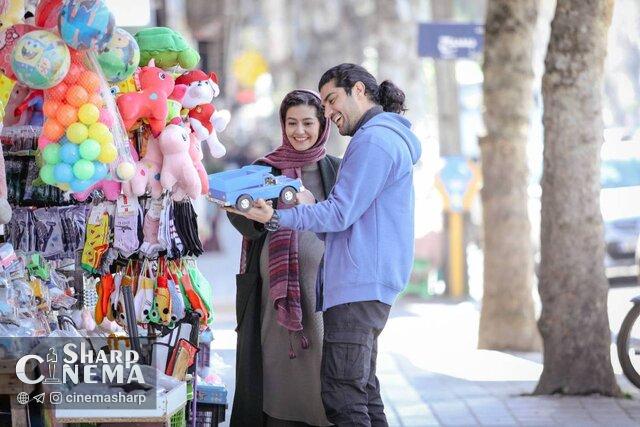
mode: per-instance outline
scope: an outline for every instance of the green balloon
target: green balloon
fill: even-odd
[[[56,184],[56,180],[54,176],[54,166],[49,164],[43,166],[40,170],[39,175],[42,180],[45,184],[52,185]]]
[[[94,172],[94,166],[92,162],[88,160],[84,159],[79,159],[73,166],[73,172],[75,177],[79,180],[89,180],[93,176]]]
[[[56,143],[52,143],[47,145],[44,149],[42,155],[43,153],[43,158],[45,162],[49,165],[55,165],[60,162],[59,149],[60,151],[60,145]]]
[[[86,160],[93,161],[99,156],[101,148],[100,144],[95,140],[91,139],[87,139],[79,146],[79,152],[81,157]]]

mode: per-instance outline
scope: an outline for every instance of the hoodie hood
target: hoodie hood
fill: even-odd
[[[395,113],[386,112],[384,113],[378,114],[369,120],[361,127],[359,131],[374,126],[382,126],[394,131],[400,136],[407,146],[411,154],[412,161],[414,166],[421,157],[421,144],[418,138],[411,130],[411,122],[403,116]]]

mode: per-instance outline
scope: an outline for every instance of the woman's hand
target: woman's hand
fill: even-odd
[[[273,215],[272,203],[266,201],[262,199],[257,199],[259,200],[254,201],[253,206],[249,211],[245,212],[240,211],[231,207],[224,207],[223,209],[228,212],[243,216],[249,219],[263,224],[269,221]]]
[[[296,204],[315,204],[316,202],[315,198],[309,190],[305,189],[303,190],[302,190],[296,194]]]

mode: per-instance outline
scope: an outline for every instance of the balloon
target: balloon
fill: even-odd
[[[72,85],[67,91],[65,95],[66,100],[71,106],[79,107],[84,104],[89,100],[89,94],[83,86],[79,85]]]
[[[124,29],[116,27],[113,34],[104,51],[97,56],[98,61],[106,79],[110,83],[117,83],[125,80],[131,76],[139,65],[140,59],[140,51],[137,43],[134,37]]]
[[[54,174],[55,180],[59,183],[69,183],[74,179],[74,175],[73,170],[71,166],[65,163],[60,163],[54,166]]]
[[[70,105],[66,104],[60,104],[60,105],[56,113],[56,118],[58,122],[62,125],[66,127],[70,125],[78,120],[78,110],[74,107]]]
[[[78,180],[89,180],[93,176],[94,172],[94,166],[92,162],[84,159],[79,159],[73,166],[73,173]]]
[[[95,140],[91,139],[87,139],[80,145],[79,150],[80,156],[84,159],[92,161],[97,158],[101,151],[101,147],[99,143]]]
[[[81,75],[78,82],[88,93],[93,94],[97,93],[100,88],[100,77],[94,72],[89,70],[85,70]]]
[[[61,145],[59,153],[60,159],[63,162],[67,164],[72,165],[78,160],[80,159],[79,146],[70,142],[66,142]]]
[[[101,50],[104,48],[114,32],[115,21],[114,17],[102,0],[95,0],[91,1],[81,0],[70,0],[63,5],[59,17],[58,26],[61,36],[67,44],[75,49],[92,49]]]
[[[93,179],[97,181],[104,179],[107,176],[108,172],[108,167],[103,163],[99,161],[95,161],[93,162],[94,166],[94,174]]]
[[[70,185],[71,190],[75,192],[80,192],[84,191],[91,185],[91,181],[89,180],[73,180]]]
[[[51,141],[56,141],[63,135],[65,131],[63,126],[54,119],[49,119],[44,122],[42,133],[43,136]]]
[[[11,64],[18,80],[26,86],[35,89],[48,89],[62,82],[70,67],[70,56],[68,48],[60,38],[51,32],[42,30],[37,30],[25,34],[16,44],[11,55]]]
[[[96,140],[102,145],[112,141],[113,140],[113,136],[110,131],[108,127],[102,123],[94,123],[89,126],[89,137]]]
[[[52,99],[49,99],[44,101],[43,106],[43,113],[45,117],[50,118],[55,117],[57,112],[59,108],[62,104],[61,103],[57,101]]]
[[[67,128],[66,135],[69,140],[73,143],[78,144],[82,143],[88,137],[89,133],[87,126],[79,122],[77,122],[72,124]]]
[[[44,165],[40,170],[39,175],[42,180],[45,184],[52,185],[56,184],[56,180],[54,176],[54,166],[52,165]]]
[[[116,174],[119,179],[126,181],[130,180],[134,176],[135,172],[135,166],[130,162],[122,162],[117,166],[116,170]]]
[[[110,163],[116,160],[117,156],[117,150],[114,144],[109,143],[107,144],[101,144],[101,149],[100,154],[97,159],[103,163]]]
[[[59,153],[60,149],[60,144],[48,144],[42,152],[43,160],[48,164],[55,165],[60,162],[60,157]]]
[[[78,116],[81,122],[87,125],[90,125],[97,122],[100,117],[100,110],[94,104],[86,103],[81,106],[78,112]]]

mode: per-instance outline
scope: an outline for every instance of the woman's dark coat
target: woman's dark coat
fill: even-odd
[[[245,237],[251,241],[247,255],[247,268],[245,274],[238,274],[236,278],[237,290],[236,296],[237,334],[236,365],[236,384],[230,423],[234,427],[263,425],[263,397],[261,333],[261,308],[262,282],[260,278],[260,256],[267,234],[262,225],[235,214],[228,213],[229,219],[234,227]],[[339,158],[327,155],[318,162],[325,194],[328,196],[335,183],[340,162]],[[279,175],[280,171],[274,168],[273,175]]]

